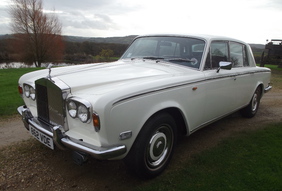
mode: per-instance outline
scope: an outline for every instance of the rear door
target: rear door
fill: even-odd
[[[236,42],[231,42],[229,43],[230,51],[230,60],[233,64],[233,66],[232,70],[236,72],[237,74],[237,79],[236,77],[237,85],[237,95],[236,99],[238,104],[237,108],[239,108],[249,103],[254,92],[257,84],[257,81],[255,77],[255,67],[250,67],[248,56],[249,55],[247,51],[248,51],[246,45]]]

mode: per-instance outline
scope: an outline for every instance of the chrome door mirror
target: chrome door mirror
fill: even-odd
[[[219,64],[219,68],[217,69],[217,73],[218,73],[220,69],[231,70],[232,66],[232,62],[220,61]]]

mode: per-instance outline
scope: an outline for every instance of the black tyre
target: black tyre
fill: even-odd
[[[241,113],[243,117],[251,118],[254,117],[258,110],[260,102],[261,96],[262,94],[261,89],[259,86],[254,93],[250,102],[246,107],[240,110]]]
[[[164,171],[167,166],[168,165],[173,153],[176,141],[176,137],[177,132],[176,128],[176,124],[172,116],[166,113],[162,113],[156,115],[149,119],[147,123],[143,127],[135,141],[130,151],[124,161],[131,171],[138,176],[145,179],[152,178],[157,176]]]

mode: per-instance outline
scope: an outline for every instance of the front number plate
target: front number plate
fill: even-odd
[[[46,146],[52,149],[53,150],[54,150],[54,146],[53,139],[49,136],[39,131],[33,127],[31,126],[29,126],[29,129],[32,136],[35,137],[35,138]]]

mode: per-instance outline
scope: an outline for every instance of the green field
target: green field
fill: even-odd
[[[265,67],[269,68],[274,71],[282,71],[282,68],[278,68],[278,65],[265,65]]]
[[[282,175],[282,133],[281,124],[273,124],[264,129],[254,132],[242,133],[235,137],[224,141],[216,147],[212,148],[193,157],[192,161],[187,161],[180,169],[175,172],[167,174],[148,185],[139,189],[141,191],[149,191],[165,190],[169,191],[173,190],[182,191],[188,190],[195,191],[206,191],[210,190],[215,191],[225,191],[229,190],[240,191],[244,190],[257,191],[277,191],[282,189],[282,183],[281,179]]]
[[[20,76],[28,72],[35,71],[33,70],[38,70],[41,68],[21,68],[19,69],[0,69],[0,90],[1,88],[0,95],[0,117],[2,117],[12,115],[17,113],[17,107],[21,105],[23,105],[23,101],[18,92],[18,80]]]

